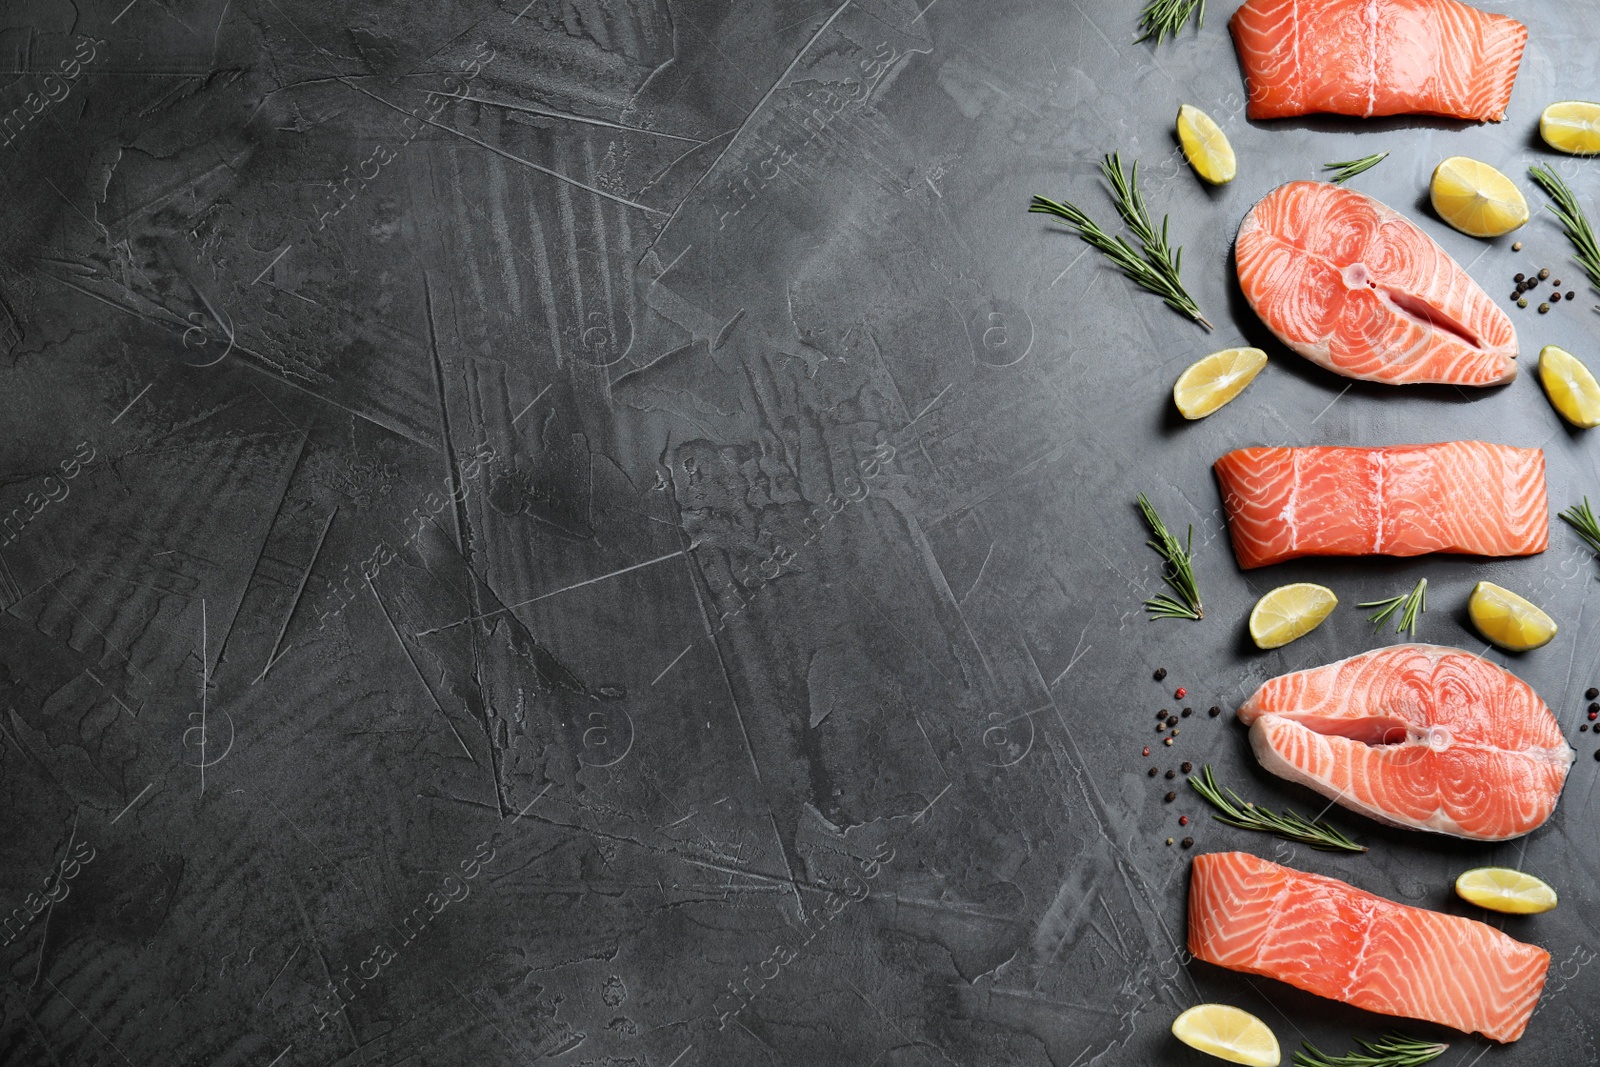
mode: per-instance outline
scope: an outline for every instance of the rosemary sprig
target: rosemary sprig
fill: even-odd
[[[1399,611],[1399,619],[1395,630],[1397,634],[1415,634],[1418,614],[1426,612],[1426,597],[1427,579],[1423,577],[1409,593],[1370,602],[1359,603],[1358,607],[1379,609],[1368,617],[1378,630],[1389,617]]]
[[[1164,216],[1159,232],[1154,226],[1138,186],[1138,163],[1134,163],[1129,173],[1124,171],[1118,154],[1113,153],[1102,160],[1102,171],[1112,189],[1119,214],[1139,242],[1137,248],[1124,237],[1110,235],[1082,210],[1074,205],[1035,195],[1030,202],[1029,212],[1052,215],[1067,222],[1084,241],[1104,254],[1133,282],[1160,296],[1173,309],[1197,322],[1209,331],[1213,328],[1195,301],[1184,288],[1180,277],[1182,248],[1172,249],[1168,239],[1169,216]]]
[[[1174,618],[1200,620],[1204,615],[1192,563],[1192,523],[1188,529],[1187,542],[1181,542],[1172,534],[1144,494],[1140,492],[1137,502],[1144,519],[1153,534],[1153,539],[1146,542],[1164,559],[1163,579],[1178,597],[1163,593],[1143,603],[1153,619]]]
[[[1574,258],[1584,271],[1593,287],[1600,291],[1600,242],[1572,191],[1558,175],[1543,166],[1535,165],[1530,168],[1530,176],[1555,202],[1547,206],[1562,223],[1567,236],[1576,250]]]
[[[1586,495],[1581,505],[1575,505],[1559,513],[1559,517],[1570,525],[1597,555],[1600,555],[1600,522],[1591,508]]]
[[[1358,844],[1332,826],[1321,820],[1311,821],[1290,810],[1278,815],[1251,802],[1244,801],[1231,789],[1226,790],[1227,797],[1216,784],[1210,766],[1206,765],[1199,776],[1190,778],[1188,783],[1219,812],[1214,817],[1225,824],[1249,830],[1269,833],[1325,851],[1367,852],[1367,848]]]
[[[1205,0],[1150,0],[1142,12],[1139,25],[1143,33],[1134,43],[1140,43],[1154,36],[1159,46],[1169,34],[1176,38],[1191,16],[1198,11],[1197,29],[1203,28],[1205,13]]]
[[[1304,1051],[1297,1051],[1293,1058],[1294,1067],[1419,1067],[1436,1059],[1448,1049],[1448,1044],[1418,1040],[1397,1034],[1392,1034],[1377,1042],[1356,1041],[1366,1052],[1351,1052],[1335,1058],[1322,1052],[1309,1042],[1303,1042]]]
[[[1328,179],[1333,183],[1340,184],[1372,168],[1385,159],[1390,152],[1385,151],[1353,160],[1340,162],[1332,162],[1323,164],[1324,169],[1330,169],[1338,171]]]

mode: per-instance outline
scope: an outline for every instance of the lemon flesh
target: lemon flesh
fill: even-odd
[[[1561,101],[1550,105],[1542,112],[1540,120],[1540,135],[1550,147],[1562,152],[1578,155],[1600,154],[1600,103],[1581,101]]]
[[[1556,636],[1558,626],[1551,617],[1528,600],[1504,588],[1487,581],[1480,581],[1475,587],[1469,601],[1469,616],[1482,635],[1496,646],[1511,651],[1525,651],[1542,647]]]
[[[1324,621],[1338,604],[1337,596],[1326,587],[1310,583],[1297,583],[1276,588],[1260,598],[1250,614],[1249,631],[1257,647],[1264,649],[1279,648],[1309,633]]]
[[[1232,1063],[1250,1065],[1254,1067],[1277,1067],[1281,1059],[1279,1044],[1271,1029],[1258,1018],[1242,1010],[1226,1005],[1210,1003],[1198,1005],[1183,1012],[1172,1024],[1172,1033],[1181,1041],[1193,1048]]]
[[[1204,112],[1186,103],[1180,107],[1176,127],[1181,147],[1189,163],[1202,179],[1214,185],[1222,185],[1232,180],[1238,171],[1235,153],[1221,128]]]
[[[1267,364],[1268,356],[1262,349],[1246,347],[1225,349],[1206,356],[1186,369],[1175,384],[1173,394],[1176,407],[1186,419],[1195,420],[1208,416],[1238,396]]]
[[[1435,170],[1430,185],[1430,195],[1433,208],[1444,221],[1461,232],[1478,237],[1497,237],[1510,232],[1529,221],[1529,208],[1520,190],[1502,173],[1485,163],[1460,156],[1446,159]]]
[[[1553,344],[1541,349],[1538,369],[1541,382],[1553,407],[1567,421],[1576,427],[1591,428],[1600,425],[1600,385],[1585,365],[1573,355]]]
[[[1455,888],[1459,896],[1471,903],[1495,911],[1514,914],[1537,914],[1554,909],[1558,903],[1556,891],[1542,880],[1522,872],[1505,868],[1487,867],[1466,871],[1456,879]]]

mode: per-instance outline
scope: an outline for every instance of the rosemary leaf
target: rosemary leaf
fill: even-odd
[[[1192,562],[1192,523],[1188,529],[1187,542],[1181,542],[1172,534],[1144,494],[1140,493],[1137,499],[1138,506],[1154,538],[1146,543],[1164,559],[1163,579],[1177,596],[1163,593],[1143,603],[1152,619],[1173,618],[1200,620],[1204,615]]]
[[[1436,1059],[1448,1049],[1448,1044],[1418,1040],[1397,1034],[1392,1034],[1377,1042],[1356,1041],[1364,1051],[1352,1052],[1336,1057],[1324,1053],[1309,1042],[1303,1042],[1303,1051],[1297,1051],[1293,1058],[1294,1067],[1419,1067]]]
[[[1340,184],[1372,168],[1385,159],[1390,152],[1386,151],[1348,161],[1324,163],[1323,168],[1337,171],[1329,180],[1336,184]]]
[[[1138,163],[1134,163],[1131,171],[1125,173],[1118,154],[1113,153],[1102,160],[1102,171],[1111,187],[1119,215],[1138,241],[1138,247],[1121,236],[1113,237],[1079,207],[1036,195],[1031,199],[1029,211],[1053,216],[1065,222],[1087,243],[1105,255],[1127,277],[1143,288],[1161,297],[1171,307],[1209,330],[1213,328],[1181,281],[1181,248],[1173,249],[1168,240],[1168,217],[1164,216],[1160,231],[1156,230],[1138,186]]]
[[[1203,28],[1205,12],[1205,0],[1150,0],[1142,12],[1139,25],[1142,33],[1135,43],[1143,42],[1154,36],[1159,46],[1169,34],[1176,38],[1193,13],[1198,12],[1197,29]]]
[[[1281,816],[1242,799],[1232,790],[1227,788],[1225,797],[1215,781],[1210,766],[1205,765],[1199,776],[1190,778],[1188,783],[1218,812],[1214,817],[1225,824],[1248,830],[1269,833],[1324,851],[1340,851],[1362,853],[1368,850],[1322,820],[1311,821],[1288,809]]]
[[[1426,612],[1426,597],[1427,579],[1423,577],[1409,593],[1370,602],[1359,603],[1357,607],[1378,609],[1368,619],[1380,630],[1385,621],[1398,611],[1399,617],[1395,632],[1399,634],[1415,634],[1418,614]]]
[[[1600,522],[1591,508],[1586,495],[1581,505],[1575,505],[1559,513],[1559,517],[1571,526],[1596,554],[1600,556]]]
[[[1530,176],[1550,197],[1554,203],[1547,206],[1562,223],[1566,233],[1575,250],[1574,258],[1584,271],[1593,287],[1600,291],[1600,244],[1575,195],[1560,177],[1552,171],[1540,165],[1530,167]]]

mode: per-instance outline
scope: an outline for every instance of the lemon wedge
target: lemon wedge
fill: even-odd
[[[1195,107],[1185,104],[1179,110],[1176,127],[1182,149],[1189,163],[1202,179],[1214,185],[1222,185],[1232,180],[1237,172],[1236,156],[1225,134],[1209,115]]]
[[[1183,1012],[1172,1024],[1172,1032],[1179,1040],[1193,1048],[1232,1063],[1250,1065],[1254,1067],[1277,1067],[1281,1059],[1279,1044],[1274,1034],[1264,1022],[1247,1012],[1227,1005],[1208,1003],[1195,1006]]]
[[[1495,911],[1514,914],[1537,914],[1554,909],[1558,902],[1555,890],[1542,880],[1519,871],[1505,868],[1487,867],[1466,871],[1456,879],[1455,888],[1459,896],[1470,903]]]
[[[1268,356],[1262,349],[1246,347],[1225,349],[1206,356],[1186,369],[1174,385],[1173,394],[1176,407],[1186,419],[1195,420],[1208,416],[1238,396],[1267,364]]]
[[[1480,581],[1474,588],[1469,601],[1469,616],[1482,635],[1493,644],[1510,651],[1526,651],[1541,647],[1553,639],[1559,629],[1554,620],[1537,606],[1519,595],[1488,581]]]
[[[1249,631],[1257,647],[1264,649],[1279,648],[1309,633],[1324,621],[1338,604],[1337,596],[1327,587],[1310,583],[1296,583],[1274,589],[1259,599],[1249,616]]]
[[[1549,105],[1542,113],[1540,119],[1540,133],[1543,140],[1551,147],[1559,151],[1577,155],[1588,155],[1600,153],[1600,103],[1581,101],[1562,101]]]
[[[1600,385],[1584,363],[1568,352],[1554,345],[1547,345],[1541,350],[1538,368],[1540,379],[1552,405],[1561,416],[1573,425],[1582,428],[1590,428],[1600,425]]]
[[[1526,200],[1510,179],[1488,164],[1460,156],[1446,159],[1435,170],[1430,183],[1430,195],[1433,208],[1445,222],[1463,233],[1478,237],[1496,237],[1510,232],[1529,221],[1529,210]]]

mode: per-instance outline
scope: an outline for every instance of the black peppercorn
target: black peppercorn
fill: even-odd
[[[1524,281],[1526,277],[1524,273],[1519,272],[1514,275],[1514,281],[1520,283]]]
[[[1600,750],[1597,750],[1595,754],[1595,759],[1600,762]]]
[[[1580,732],[1588,732],[1589,728],[1588,723],[1580,724]]]
[[[1558,288],[1563,284],[1560,279],[1556,279],[1551,282],[1553,287]]]
[[[1169,780],[1174,779],[1177,773],[1172,769],[1168,769],[1165,773],[1164,777]]]
[[[1167,675],[1167,670],[1163,667],[1158,667],[1154,672],[1153,676],[1156,681],[1162,681]]]
[[[1181,846],[1186,849],[1191,848],[1194,843],[1194,839],[1191,837],[1186,837],[1181,841]]]
[[[1148,769],[1147,775],[1153,778],[1157,776],[1158,772],[1157,768],[1153,767]]]
[[[1176,791],[1169,791],[1164,798],[1165,802],[1170,803],[1176,799],[1177,795]]]
[[[1595,687],[1591,687],[1586,690],[1584,695],[1586,699],[1593,701],[1600,697],[1600,688]]]
[[[1219,706],[1213,706],[1209,709],[1208,713],[1210,717],[1217,717],[1222,712]]]
[[[1186,761],[1179,766],[1182,773],[1187,774],[1191,773],[1193,766],[1192,762]]]
[[[1568,291],[1565,295],[1565,299],[1570,302],[1576,299],[1576,295],[1574,291]]]
[[[1586,709],[1592,716],[1595,712],[1600,712],[1600,702],[1591,702]]]
[[[1193,707],[1184,707],[1181,712],[1182,717],[1188,717],[1192,715],[1193,711]]]
[[[1553,292],[1550,297],[1550,302],[1555,303],[1560,302],[1562,298],[1562,294],[1559,292]]]
[[[1163,708],[1158,710],[1156,717],[1160,720],[1164,720],[1170,713],[1168,709]]]

